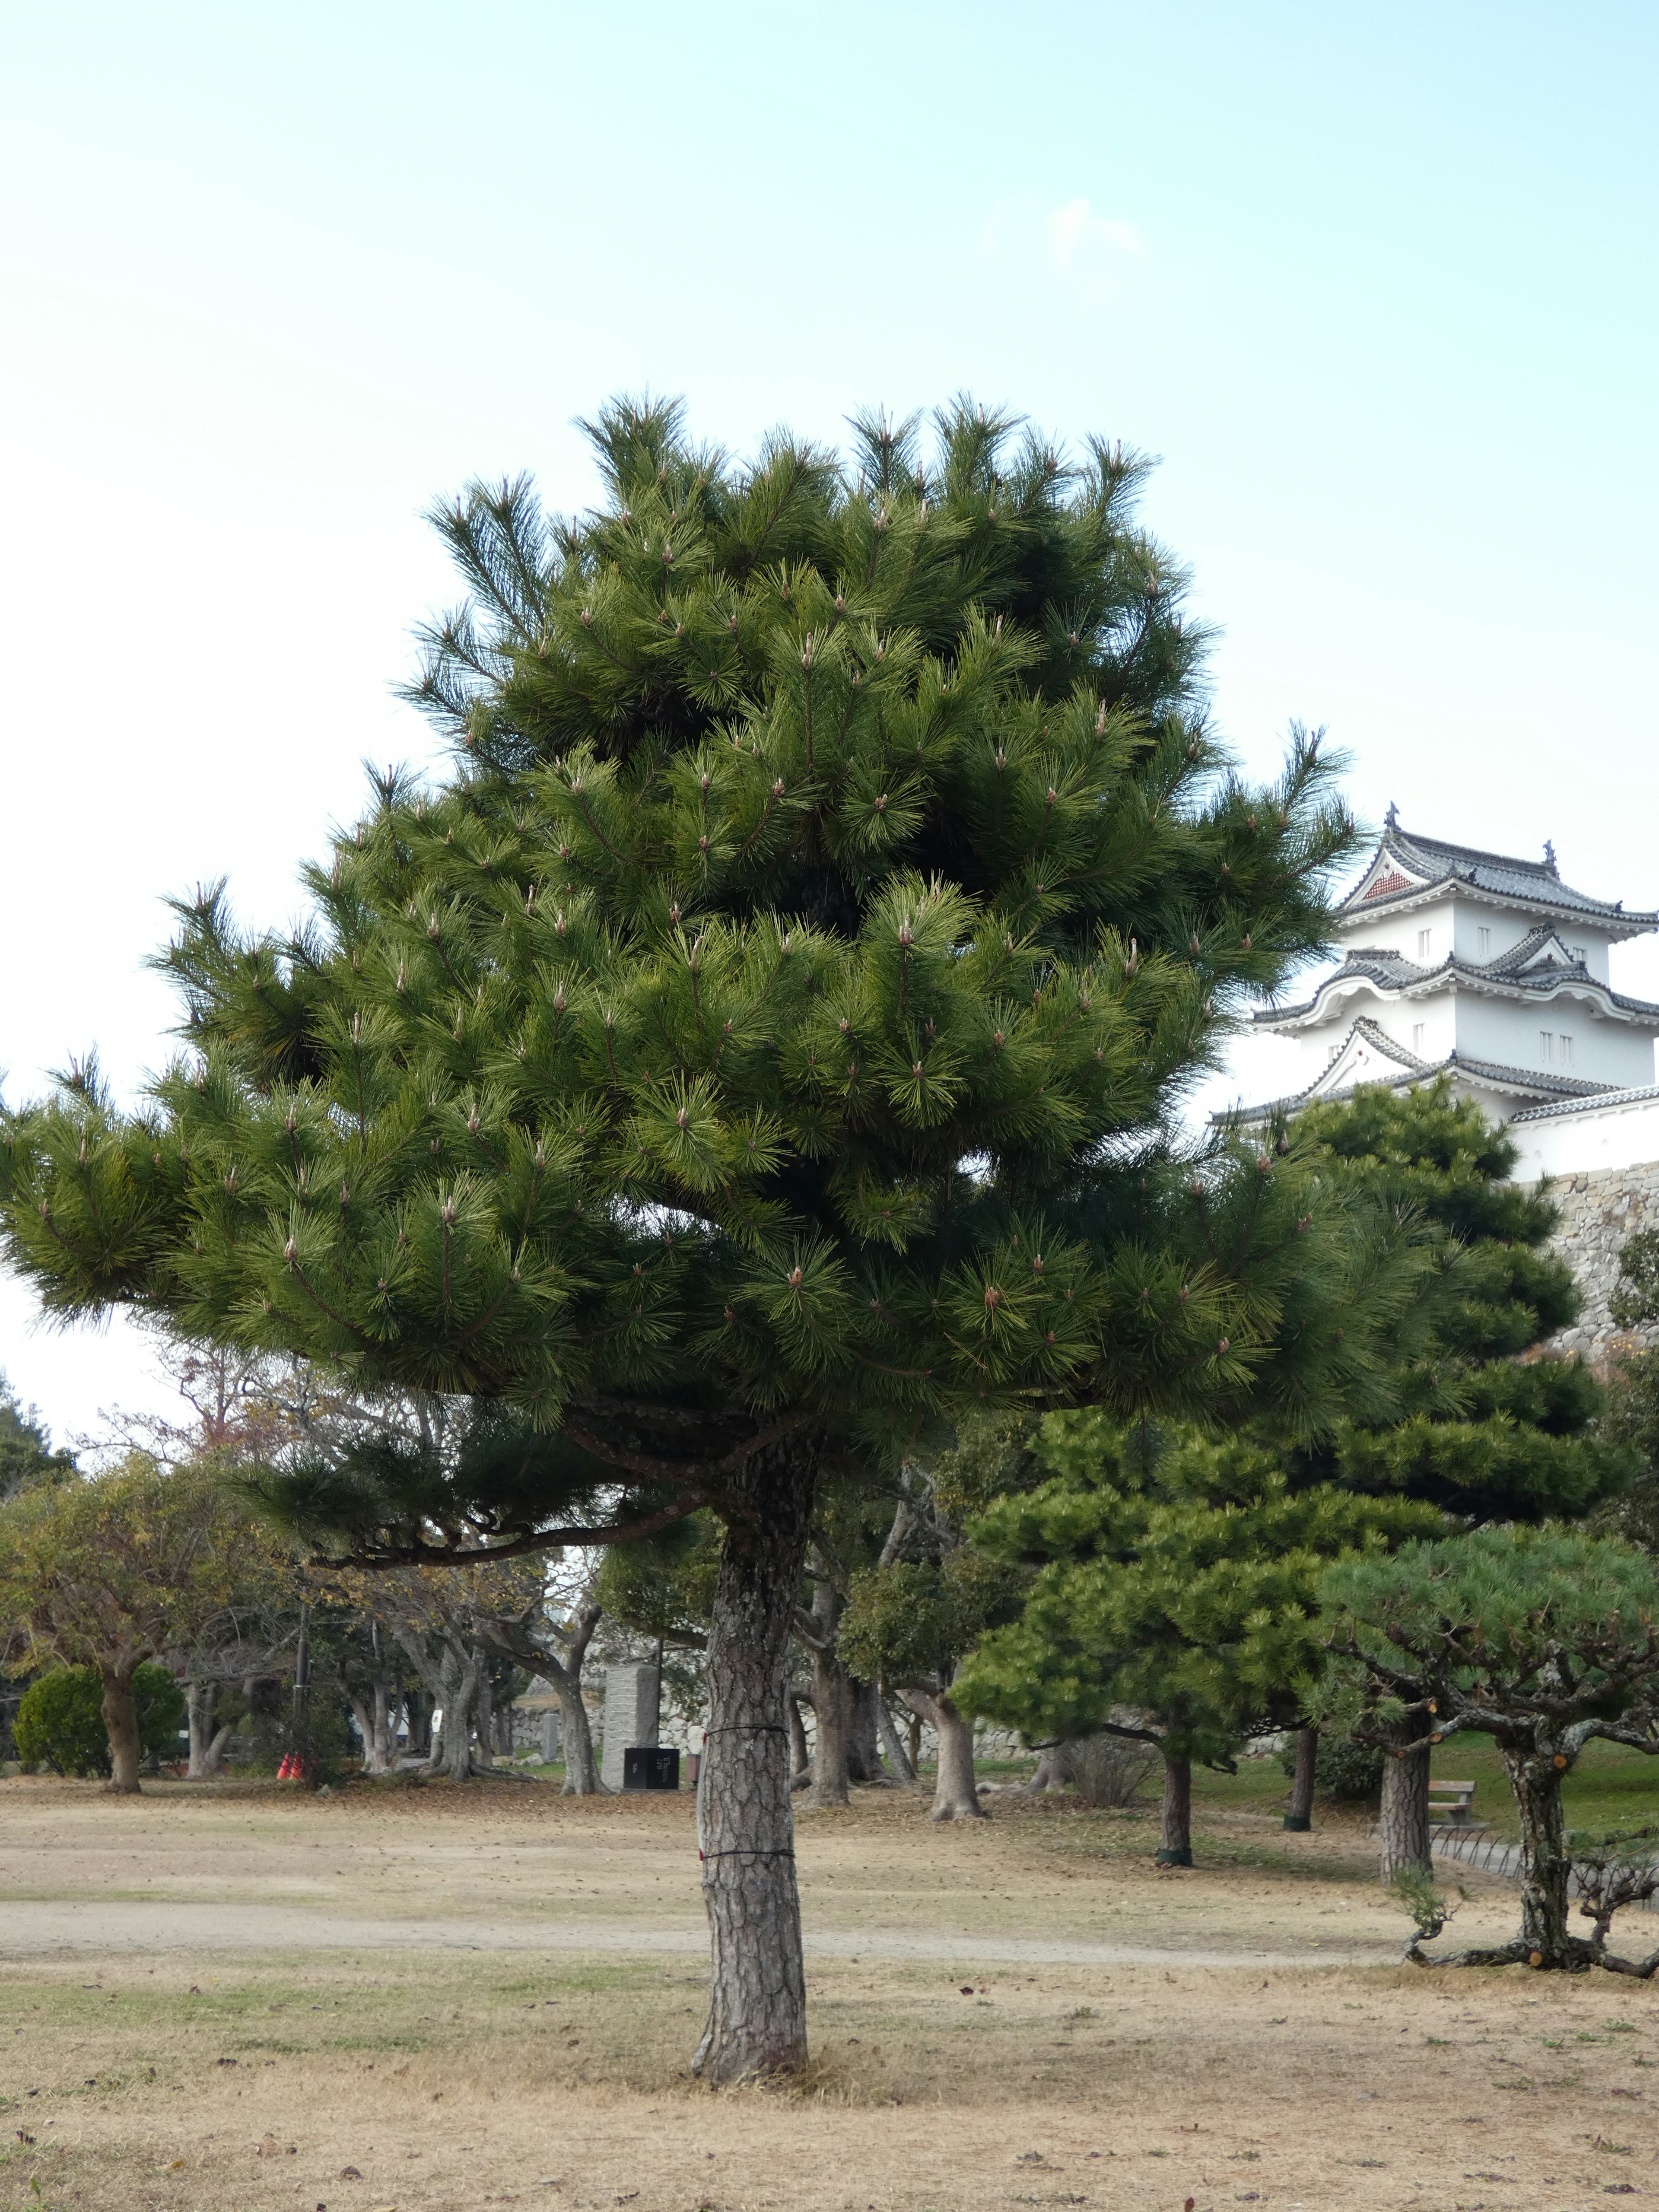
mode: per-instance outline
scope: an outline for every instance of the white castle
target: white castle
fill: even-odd
[[[1619,993],[1610,981],[1609,947],[1659,927],[1659,915],[1595,898],[1563,883],[1551,845],[1535,862],[1406,833],[1391,805],[1376,852],[1335,913],[1343,958],[1301,1004],[1264,1009],[1255,1024],[1297,1041],[1305,1056],[1306,1085],[1288,1097],[1245,1110],[1246,1121],[1381,1083],[1399,1092],[1444,1073],[1493,1119],[1507,1123],[1520,1149],[1516,1179],[1553,1178],[1565,1213],[1561,1243],[1587,1293],[1583,1325],[1567,1341],[1595,1355],[1612,1347],[1605,1304],[1617,1271],[1617,1248],[1635,1228],[1659,1222],[1659,1087],[1654,1081],[1659,1006]]]

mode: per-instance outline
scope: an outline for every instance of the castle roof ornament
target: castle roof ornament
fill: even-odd
[[[1391,800],[1385,815],[1385,827],[1391,831],[1398,828],[1397,805]]]

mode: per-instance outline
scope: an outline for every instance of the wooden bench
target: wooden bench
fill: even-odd
[[[1475,1821],[1473,1813],[1473,1801],[1476,1785],[1473,1780],[1438,1779],[1431,1778],[1429,1784],[1428,1812],[1431,1824],[1459,1826],[1486,1825]]]

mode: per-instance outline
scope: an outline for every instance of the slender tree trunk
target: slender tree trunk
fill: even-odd
[[[1311,1829],[1319,1729],[1305,1725],[1297,1731],[1294,1774],[1287,1809],[1283,1820],[1284,1829],[1304,1833]]]
[[[204,1780],[208,1775],[207,1758],[214,1731],[214,1711],[216,1686],[212,1682],[187,1681],[185,1689],[189,1741],[189,1754],[186,1778],[192,1781]]]
[[[391,1771],[395,1765],[397,1754],[392,1699],[389,1684],[384,1676],[375,1678],[373,1692],[371,1756],[374,1761],[371,1771],[382,1774]]]
[[[881,1714],[885,1711],[876,1685],[849,1678],[852,1722],[848,1765],[850,1779],[865,1785],[891,1786],[895,1779],[882,1762]]]
[[[1501,1747],[1504,1765],[1520,1817],[1522,1934],[1531,1964],[1548,1969],[1566,1966],[1571,1959],[1568,1920],[1570,1863],[1565,1846],[1561,1784],[1570,1761],[1562,1754],[1559,1767],[1549,1753]]]
[[[384,1683],[376,1683],[366,1694],[348,1689],[347,1697],[358,1727],[362,1747],[362,1771],[368,1776],[386,1774],[390,1765],[386,1750],[388,1729]]]
[[[1191,1760],[1165,1754],[1160,1846],[1157,1854],[1157,1863],[1189,1868],[1193,1863],[1191,1839]]]
[[[1381,1846],[1380,1881],[1389,1886],[1404,1874],[1433,1875],[1428,1805],[1431,1752],[1425,1747],[1402,1753],[1391,1748],[1386,1753],[1382,1775],[1379,1828]]]
[[[443,1734],[442,1771],[453,1782],[465,1782],[472,1772],[474,1758],[472,1737],[478,1692],[478,1668],[471,1655],[456,1657],[452,1675],[452,1687],[446,1699]]]
[[[580,1796],[603,1794],[593,1746],[589,1716],[578,1679],[565,1677],[554,1681],[560,1705],[565,1777],[562,1794]]]
[[[493,1687],[488,1663],[482,1651],[472,1654],[476,1681],[473,1705],[477,1741],[472,1753],[474,1766],[486,1771],[493,1768],[495,1755],[495,1709]]]
[[[806,2059],[805,1995],[789,1787],[786,1670],[823,1445],[819,1437],[798,1432],[744,1459],[727,1493],[725,1534],[708,1646],[709,1723],[699,1802],[702,1888],[711,1929],[712,1974],[709,2011],[692,2070],[715,2083],[798,2067]]]
[[[901,1784],[907,1788],[915,1789],[917,1785],[916,1771],[899,1735],[884,1695],[878,1694],[877,1699],[878,1724],[887,1755]]]
[[[235,1723],[228,1722],[219,1724],[206,1747],[204,1761],[204,1778],[216,1778],[222,1773],[224,1759],[230,1742],[235,1732]]]
[[[112,1773],[106,1787],[111,1793],[139,1795],[141,1753],[139,1729],[132,1668],[118,1669],[106,1666],[100,1669],[103,1690],[101,1712],[108,1739]]]
[[[787,1694],[786,1702],[792,1762],[791,1790],[810,1784],[811,1759],[801,1711],[801,1694],[792,1688]]]
[[[849,1679],[831,1650],[811,1651],[813,1681],[811,1697],[816,1722],[812,1760],[812,1781],[807,1802],[818,1808],[844,1808],[849,1803],[848,1763],[851,1714]]]
[[[915,1710],[921,1711],[936,1732],[938,1758],[932,1818],[936,1821],[988,1817],[978,1798],[974,1768],[974,1741],[972,1725],[963,1717],[947,1692],[905,1685],[903,1693]]]

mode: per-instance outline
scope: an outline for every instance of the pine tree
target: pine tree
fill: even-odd
[[[956,1694],[967,1709],[1039,1738],[1112,1734],[1154,1744],[1165,1763],[1159,1863],[1191,1865],[1191,1777],[1194,1762],[1228,1767],[1241,1735],[1296,1724],[1306,1682],[1324,1662],[1317,1624],[1318,1589],[1326,1569],[1339,1559],[1439,1530],[1436,1509],[1405,1501],[1359,1499],[1329,1484],[1294,1489],[1278,1455],[1245,1440],[1125,1431],[1093,1415],[1049,1415],[1035,1447],[1051,1479],[1029,1494],[1000,1499],[971,1528],[976,1543],[994,1556],[1040,1567],[1019,1620],[988,1635],[961,1671]]]
[[[1343,1421],[1318,1449],[1297,1455],[1297,1480],[1334,1481],[1362,1495],[1411,1497],[1439,1504],[1455,1524],[1577,1519],[1622,1491],[1634,1473],[1637,1457],[1598,1421],[1605,1393],[1587,1366],[1540,1349],[1577,1316],[1581,1297],[1567,1263],[1547,1246],[1559,1216],[1547,1194],[1511,1182],[1517,1151],[1507,1131],[1487,1122],[1473,1101],[1455,1099],[1445,1078],[1400,1097],[1368,1086],[1349,1102],[1316,1106],[1301,1119],[1302,1133],[1327,1147],[1334,1166],[1425,1224],[1438,1275],[1394,1363],[1399,1413],[1383,1425]],[[1383,1768],[1381,1879],[1430,1869],[1429,1751],[1392,1743]]]
[[[1524,1961],[1546,1969],[1618,1964],[1567,1929],[1571,1855],[1563,1818],[1562,1783],[1589,1741],[1599,1739],[1659,1753],[1659,1584],[1651,1561],[1631,1546],[1571,1531],[1510,1527],[1481,1529],[1444,1541],[1408,1544],[1395,1559],[1354,1559],[1331,1568],[1323,1585],[1324,1630],[1358,1686],[1360,1702],[1388,1730],[1423,1752],[1462,1731],[1486,1733],[1497,1741],[1518,1808],[1522,1841],[1522,1932],[1510,1945],[1461,1954],[1456,1963],[1491,1965]]]
[[[134,1304],[184,1337],[331,1363],[358,1389],[469,1396],[478,1410],[452,1448],[391,1443],[270,1481],[269,1501],[317,1543],[362,1563],[449,1561],[644,1534],[708,1506],[726,1528],[711,1632],[703,1881],[714,1940],[714,1996],[697,2064],[713,2080],[797,2063],[805,2049],[781,1674],[814,1495],[826,1464],[896,1464],[964,1409],[1043,1398],[1236,1414],[1259,1395],[1291,1400],[1354,1365],[1323,1298],[1340,1209],[1251,1144],[1176,1168],[1170,1117],[1243,999],[1268,991],[1327,935],[1326,875],[1352,840],[1316,741],[1297,735],[1282,779],[1252,791],[1231,775],[1201,708],[1202,632],[1182,611],[1183,574],[1133,519],[1143,464],[1098,443],[1075,465],[1006,419],[954,404],[926,450],[920,423],[858,422],[849,459],[775,436],[745,465],[690,444],[676,407],[617,404],[592,427],[607,488],[599,512],[548,520],[525,482],[474,490],[437,518],[466,580],[467,604],[433,629],[416,696],[454,743],[455,772],[432,791],[388,773],[365,816],[306,877],[315,918],[291,936],[238,932],[221,885],[184,906],[167,964],[185,995],[186,1049],[137,1114],[123,1116],[87,1066],[0,1131],[5,1250],[58,1315]]]
[[[1296,1132],[1353,1200],[1413,1226],[1409,1246],[1394,1262],[1414,1272],[1412,1293],[1386,1309],[1385,1373],[1370,1406],[1328,1398],[1323,1423],[1291,1432],[1277,1408],[1240,1438],[1176,1432],[1146,1452],[1097,1415],[1050,1415],[1036,1447],[1052,1478],[1033,1498],[1005,1499],[975,1531],[997,1553],[1043,1565],[1021,1622],[991,1637],[964,1672],[963,1692],[975,1711],[1040,1736],[1131,1726],[1113,1711],[1136,1707],[1167,1760],[1164,1856],[1189,1863],[1190,1761],[1225,1758],[1243,1729],[1297,1726],[1323,1659],[1314,1623],[1320,1577],[1329,1562],[1486,1521],[1580,1516],[1627,1480],[1632,1456],[1591,1431],[1602,1394],[1577,1362],[1538,1356],[1537,1346],[1574,1317],[1578,1295],[1566,1264],[1546,1248],[1557,1216],[1547,1197],[1510,1182],[1515,1144],[1442,1081],[1398,1098],[1380,1087],[1307,1112]],[[1428,1867],[1428,1753],[1401,1742],[1384,1767],[1382,1877]]]

